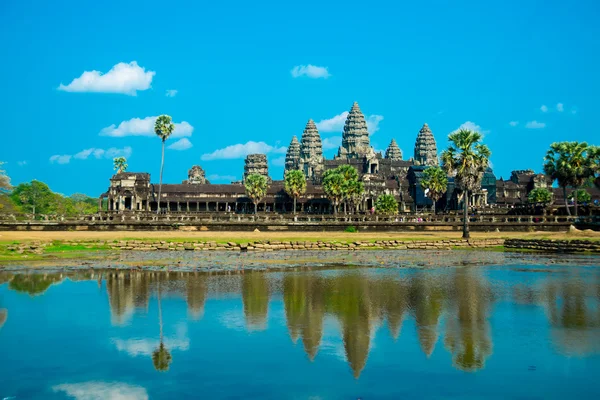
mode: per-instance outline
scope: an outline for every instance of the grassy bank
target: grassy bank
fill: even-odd
[[[387,247],[376,244],[385,241],[412,242],[423,244],[444,241],[452,241],[461,239],[461,232],[395,232],[381,233],[359,232],[353,233],[345,232],[182,232],[166,232],[0,232],[0,264],[25,263],[36,261],[85,260],[102,259],[119,253],[120,243],[134,241],[143,242],[147,245],[156,244],[159,250],[170,246],[170,249],[182,249],[183,243],[197,242],[212,243],[217,249],[258,242],[302,242],[308,244],[306,248],[315,248],[315,243],[340,244],[342,249],[353,243],[360,242],[371,244],[360,250],[375,250]],[[479,241],[506,239],[518,239],[585,240],[600,241],[600,232],[576,231],[574,232],[533,232],[525,233],[517,232],[495,233],[472,232],[472,240]],[[455,246],[451,244],[443,248],[459,250],[476,250],[504,251],[504,247],[496,245],[471,247]]]

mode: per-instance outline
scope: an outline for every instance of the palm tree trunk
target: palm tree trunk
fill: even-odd
[[[161,200],[162,182],[163,177],[164,161],[165,141],[163,138],[162,143],[161,166],[160,171],[159,190],[158,194],[157,207],[157,214],[160,214],[160,204]]]
[[[577,187],[574,187],[574,207],[574,215],[577,216],[578,216],[578,192]]]
[[[254,205],[255,210],[255,214],[257,214],[257,208],[258,202],[255,202]]]
[[[433,203],[433,208],[432,206],[433,212],[433,216],[437,215],[436,214],[436,203],[435,199],[432,199]]]
[[[294,215],[296,214],[297,210],[297,199],[295,195],[294,197]]]
[[[571,216],[570,209],[569,207],[567,195],[566,186],[563,186],[563,193],[564,197],[565,205],[567,212],[568,216]]]
[[[464,208],[463,235],[463,239],[469,239],[470,237],[468,222],[468,212],[469,198],[468,194],[469,194],[468,190],[465,190],[464,197]]]

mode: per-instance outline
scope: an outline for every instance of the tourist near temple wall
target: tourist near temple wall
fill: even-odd
[[[358,213],[370,213],[378,196],[385,194],[392,194],[398,202],[400,213],[420,212],[431,208],[432,201],[421,187],[424,169],[439,165],[437,144],[429,125],[424,124],[417,134],[412,158],[404,160],[402,151],[393,138],[384,155],[376,152],[371,145],[364,115],[355,101],[350,110],[343,129],[342,143],[332,161],[324,158],[321,138],[316,125],[311,118],[306,125],[300,141],[293,135],[285,159],[285,171],[298,170],[303,172],[307,181],[307,192],[298,198],[298,211],[302,213],[319,214],[332,214],[332,207],[321,186],[323,173],[343,165],[351,165],[356,169],[365,188],[364,196],[357,206]],[[250,213],[255,210],[242,182],[228,184],[212,184],[206,179],[204,170],[195,164],[188,172],[188,179],[179,184],[163,184],[160,202],[161,213],[198,213],[217,212]],[[507,211],[516,206],[527,203],[527,195],[535,188],[545,188],[554,192],[555,204],[564,204],[563,190],[552,188],[552,181],[545,175],[529,170],[514,170],[508,180],[497,179],[490,167],[484,174],[480,190],[470,193],[470,204],[475,209],[491,207]],[[106,198],[109,211],[121,213],[158,212],[158,185],[151,182],[150,173],[122,172],[111,177],[109,190],[101,195],[100,202]],[[269,184],[267,195],[258,205],[258,212],[289,213],[293,211],[293,199],[285,193],[283,180],[272,180],[268,173],[268,163],[266,154],[249,154],[245,161],[243,179],[252,174],[260,174],[267,177]],[[436,203],[436,209],[445,212],[462,209],[462,200],[455,189],[454,178],[449,177],[446,194]],[[600,200],[600,189],[588,188],[593,201]]]

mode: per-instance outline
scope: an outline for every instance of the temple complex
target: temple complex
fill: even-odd
[[[298,169],[304,172],[307,180],[315,182],[319,181],[323,172],[323,161],[322,142],[316,126],[313,120],[310,119],[305,128],[302,137],[300,147],[300,155],[298,165]]]
[[[322,141],[315,122],[311,119],[307,122],[299,142],[296,136],[292,137],[285,158],[285,171],[298,170],[303,172],[307,180],[307,192],[298,199],[298,210],[311,213],[331,213],[331,206],[321,186],[323,172],[344,165],[351,165],[357,170],[365,188],[362,200],[357,206],[357,212],[366,212],[373,207],[378,196],[384,193],[394,195],[398,201],[400,212],[422,211],[432,207],[432,200],[426,196],[420,184],[427,167],[440,165],[435,137],[426,122],[417,134],[414,149],[414,158],[404,161],[402,152],[395,139],[391,140],[384,156],[372,148],[365,117],[356,101],[350,109],[343,128],[341,145],[333,159],[324,159]],[[253,212],[253,205],[246,195],[243,183],[249,174],[260,174],[268,177],[269,187],[266,197],[259,203],[258,211],[287,212],[292,210],[293,200],[285,193],[283,180],[272,180],[269,176],[267,156],[263,154],[250,154],[245,158],[243,181],[229,184],[212,184],[206,179],[204,170],[196,164],[188,172],[188,179],[179,184],[162,184],[160,209],[165,212]],[[554,191],[555,202],[563,198],[562,190],[552,189],[552,181],[543,174],[537,174],[531,170],[513,171],[509,180],[498,179],[489,167],[483,177],[481,189],[470,194],[470,204],[476,207],[490,207],[509,208],[526,203],[528,193],[535,188],[547,188]],[[109,211],[155,211],[159,208],[158,185],[150,182],[150,174],[125,172],[112,176],[110,189],[100,197],[108,199]],[[437,210],[459,210],[462,206],[462,194],[456,190],[453,177],[449,177],[448,189],[436,205]]]
[[[270,183],[271,181],[268,172],[268,167],[267,158],[265,154],[248,154],[245,160],[243,181],[245,182],[248,175],[256,174],[265,176]]]
[[[292,170],[300,170],[300,160],[301,146],[296,136],[294,135],[289,145],[286,153],[285,164],[285,171]]]
[[[388,159],[392,161],[401,161],[402,159],[402,152],[401,150],[394,139],[392,139],[390,144],[387,149],[385,154],[385,158]]]
[[[435,139],[427,123],[425,123],[419,132],[415,143],[414,152],[414,161],[415,165],[434,166],[439,165],[437,148]]]

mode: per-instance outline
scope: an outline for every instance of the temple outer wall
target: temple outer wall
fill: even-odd
[[[32,222],[2,221],[0,225],[0,231],[178,231],[238,231],[245,232],[257,230],[264,232],[286,231],[291,232],[340,232],[351,226],[362,232],[403,232],[444,231],[449,232],[462,230],[462,223],[405,222],[397,223],[371,221],[363,222],[352,221],[324,222],[249,221],[239,222],[238,221],[190,222],[185,223],[173,221],[101,221],[84,223],[68,221],[36,221]],[[528,223],[478,222],[470,224],[470,230],[474,232],[512,232],[551,231],[555,232],[568,231],[571,223],[567,222],[539,223]]]

